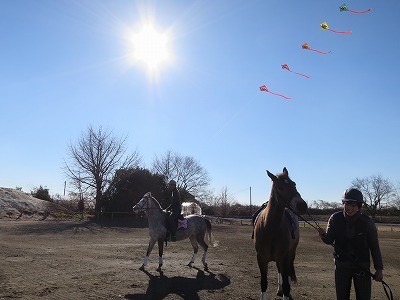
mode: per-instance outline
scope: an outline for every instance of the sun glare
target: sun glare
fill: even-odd
[[[132,48],[132,58],[137,62],[143,63],[150,72],[159,72],[162,65],[171,61],[171,54],[169,48],[169,37],[167,32],[162,32],[156,29],[154,25],[150,24],[145,24],[136,32],[131,35]]]

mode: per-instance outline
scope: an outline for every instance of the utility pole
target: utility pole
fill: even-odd
[[[252,215],[252,206],[251,191],[251,185],[250,187],[250,191],[249,189],[250,195],[249,194],[250,201],[250,215]]]
[[[64,183],[64,195],[65,197],[66,185],[66,180]]]

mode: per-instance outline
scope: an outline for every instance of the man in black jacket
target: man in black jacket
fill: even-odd
[[[171,192],[170,197],[170,205],[165,209],[170,212],[168,220],[170,235],[171,233],[171,241],[176,241],[176,236],[175,236],[178,224],[178,219],[181,213],[181,208],[182,210],[181,203],[180,194],[176,186],[176,182],[174,180],[170,180],[168,184],[168,188]]]
[[[330,217],[326,231],[319,227],[319,235],[324,243],[334,245],[335,272],[335,277],[336,295],[338,300],[349,300],[352,280],[353,279],[357,300],[371,300],[371,276],[365,270],[369,271],[370,267],[370,253],[372,257],[375,270],[374,280],[379,281],[383,281],[383,264],[378,239],[377,229],[372,219],[360,211],[363,203],[363,195],[358,189],[350,188],[345,191],[342,201],[344,207],[343,211],[335,213]]]

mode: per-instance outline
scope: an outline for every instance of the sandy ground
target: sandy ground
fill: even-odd
[[[192,249],[188,240],[184,242],[169,243],[164,255],[163,274],[157,273],[158,259],[157,249],[153,250],[150,263],[145,272],[139,270],[147,247],[148,239],[148,228],[103,227],[97,224],[86,221],[22,221],[0,220],[0,299],[248,299],[260,299],[259,274],[251,234],[250,226],[213,224],[214,238],[219,241],[219,246],[209,249],[207,259],[210,271],[204,271],[199,254],[193,269],[187,266],[192,254]],[[293,299],[335,299],[333,280],[333,266],[331,247],[320,242],[314,229],[310,228],[302,228],[300,242],[295,263],[298,280],[297,284],[292,286]],[[379,233],[385,265],[385,279],[392,289],[395,299],[400,299],[400,258],[398,250],[400,245],[400,232],[383,231]],[[281,299],[275,296],[276,288],[276,267],[270,263],[269,299]],[[373,299],[386,299],[381,284],[373,282]]]

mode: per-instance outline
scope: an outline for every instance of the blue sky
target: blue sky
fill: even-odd
[[[127,151],[138,150],[148,168],[156,155],[160,156],[169,150],[193,157],[208,171],[216,193],[226,186],[238,202],[248,204],[251,185],[253,204],[261,204],[269,196],[271,185],[265,169],[277,174],[285,165],[305,200],[339,201],[343,191],[357,177],[381,175],[395,183],[399,181],[399,104],[400,0],[350,0],[347,4],[350,9],[361,10],[372,8],[372,12],[360,15],[338,11],[342,1],[291,0],[287,1],[193,1],[187,0],[163,1],[70,1],[23,1],[3,0],[0,11],[0,100],[1,108],[0,187],[20,186],[26,192],[40,185],[48,187],[51,194],[62,193],[66,178],[61,168],[68,144],[77,140],[89,125],[111,129],[118,136],[127,136]],[[126,32],[136,26],[147,16],[152,18],[158,27],[172,35],[171,50],[176,60],[161,69],[157,79],[151,78],[141,66],[127,62]],[[352,30],[352,35],[339,35],[319,28],[324,20],[335,30]],[[292,97],[291,102],[258,90],[264,83],[271,91]],[[315,49],[332,51],[331,55],[322,55],[300,48],[306,41]],[[309,80],[280,68],[287,63],[293,71],[312,75]]]

